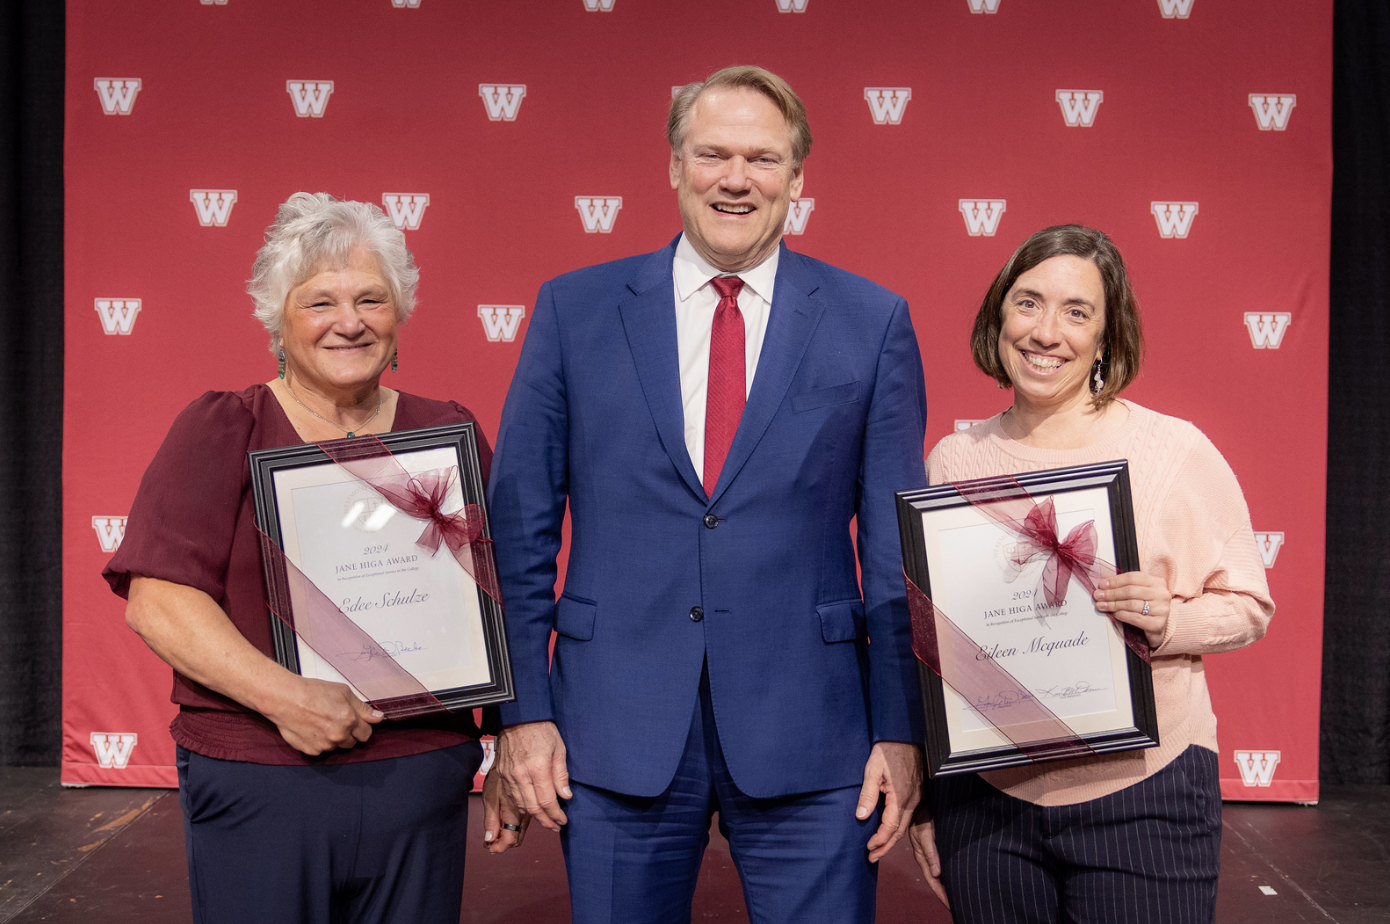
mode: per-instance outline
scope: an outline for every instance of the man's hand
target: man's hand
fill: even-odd
[[[912,817],[910,839],[916,861],[932,891],[949,911],[950,904],[940,879],[941,865],[934,837],[934,821],[925,802],[920,802]]]
[[[483,792],[484,818],[484,839],[487,850],[494,854],[501,854],[514,847],[521,847],[531,816],[520,811],[508,796],[503,785],[500,773],[496,772],[494,767],[485,779]],[[510,830],[503,825],[516,825],[520,830]]]
[[[566,765],[566,749],[554,722],[544,721],[519,724],[505,728],[497,738],[497,758],[493,773],[500,772],[507,799],[548,829],[558,832],[568,819],[559,803],[559,798],[568,799],[572,797]]]
[[[902,742],[880,742],[873,747],[865,768],[863,784],[855,816],[861,820],[870,816],[882,795],[885,802],[879,827],[867,843],[870,862],[878,862],[903,835],[921,796],[921,751],[917,746]]]

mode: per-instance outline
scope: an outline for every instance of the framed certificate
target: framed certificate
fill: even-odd
[[[926,756],[930,776],[989,770],[1035,762],[1157,746],[1158,738],[1150,664],[1127,645],[1121,630],[1095,606],[1090,591],[1063,567],[1064,602],[1054,606],[1044,600],[1043,571],[1057,566],[1019,534],[986,509],[992,490],[1012,496],[1011,504],[1045,510],[1050,497],[1057,537],[1085,535],[1095,558],[1114,564],[1119,573],[1138,569],[1138,554],[1126,460],[1091,465],[939,486],[896,494],[905,574],[923,593],[941,674],[919,662],[918,668],[927,726]]]
[[[315,443],[249,452],[258,527],[284,554],[263,556],[267,588],[288,588],[279,596],[294,611],[289,620],[269,614],[278,663],[303,676],[348,683],[364,699],[370,699],[327,659],[361,679],[359,663],[387,654],[418,683],[419,698],[438,708],[425,692],[453,712],[515,698],[501,606],[438,538],[434,551],[418,543],[434,521],[408,514],[337,463]],[[397,472],[436,487],[440,521],[465,510],[473,516],[479,540],[489,539],[484,493],[474,423],[463,423],[379,435],[390,456],[380,455]],[[314,651],[304,640],[306,612],[327,610],[331,630],[317,635],[351,651]],[[362,452],[364,437],[325,444],[331,451]],[[306,589],[302,579],[287,580],[286,571],[296,571],[313,584]]]

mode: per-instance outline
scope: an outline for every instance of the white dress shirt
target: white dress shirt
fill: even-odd
[[[767,327],[780,252],[780,246],[762,263],[739,274],[724,274],[706,262],[682,234],[672,262],[685,443],[696,472],[703,478],[705,422],[712,322],[720,297],[709,281],[718,275],[736,275],[745,281],[737,299],[744,322],[746,367],[745,378],[747,392],[751,389]]]

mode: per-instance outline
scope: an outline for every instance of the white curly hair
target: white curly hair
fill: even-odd
[[[345,264],[352,250],[359,247],[373,254],[388,286],[398,322],[405,322],[415,307],[419,273],[402,233],[376,204],[337,199],[326,193],[297,192],[278,208],[276,219],[266,230],[264,244],[257,253],[247,291],[255,301],[254,315],[270,333],[270,351],[275,355],[281,347],[285,304],[291,290],[326,267]]]

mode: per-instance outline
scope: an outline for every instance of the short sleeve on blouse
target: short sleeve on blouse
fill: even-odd
[[[143,575],[193,587],[222,601],[236,522],[249,475],[246,452],[255,422],[247,393],[208,392],[190,404],[177,418],[143,477],[129,514],[125,536],[102,575],[117,594],[127,597],[131,575]]]

